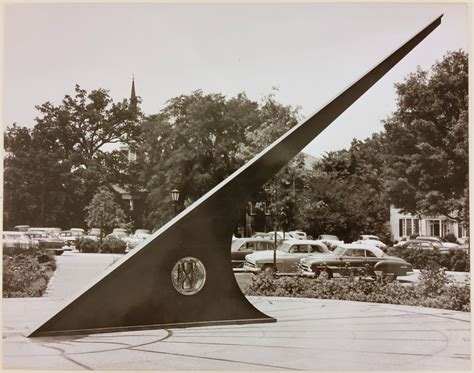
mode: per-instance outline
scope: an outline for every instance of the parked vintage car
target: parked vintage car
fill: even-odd
[[[3,249],[23,249],[27,250],[29,249],[33,249],[39,246],[38,240],[32,240],[26,233],[28,232],[12,231],[2,231],[2,245]]]
[[[449,242],[439,237],[433,236],[420,236],[416,237],[417,240],[437,242],[439,244],[444,247],[449,248],[455,249],[459,247],[460,246],[456,243]]]
[[[145,229],[137,229],[134,234],[127,237],[125,239],[127,243],[127,250],[132,249],[134,248],[142,242],[149,238],[151,235],[149,230]]]
[[[277,239],[278,240],[283,241],[281,240],[295,239],[299,239],[300,237],[296,234],[294,232],[288,231],[290,232],[276,231]],[[275,231],[271,231],[267,233],[267,234],[269,238],[274,239],[275,233]]]
[[[14,227],[14,231],[25,232],[27,232],[30,227],[29,225],[18,225]]]
[[[62,230],[61,228],[57,227],[29,227],[28,229],[29,233],[30,231],[37,232],[43,232],[55,235],[58,235]]]
[[[245,263],[245,257],[250,254],[256,251],[260,251],[273,250],[274,246],[274,241],[270,239],[262,238],[238,238],[232,241],[231,248],[231,252],[232,268],[242,268]]]
[[[294,238],[303,240],[307,240],[308,238],[307,234],[304,232],[300,230],[294,230],[289,232]]]
[[[363,234],[359,236],[359,240],[380,240],[380,238],[378,236],[374,235],[367,234]]]
[[[79,239],[85,236],[84,234],[84,230],[79,228],[73,228],[70,230],[63,231],[58,234],[58,238],[62,239],[66,246],[76,246]]]
[[[317,239],[324,242],[329,249],[332,250],[338,246],[344,244],[344,241],[340,240],[339,240],[338,236],[334,235],[326,234],[321,234],[323,235],[319,235]]]
[[[120,228],[114,228],[112,232],[108,235],[105,237],[113,237],[125,240],[129,237],[127,230],[128,229]]]
[[[93,240],[99,240],[100,238],[101,233],[101,229],[99,228],[91,228],[88,232],[84,237],[85,238]]]
[[[399,241],[394,244],[393,247],[402,247],[409,239],[410,241],[410,238],[406,236],[402,236],[404,237],[401,237]]]
[[[273,250],[257,251],[245,257],[246,261],[243,269],[252,272],[258,272],[262,271],[268,274],[271,274],[275,272],[297,274],[300,259],[311,254],[326,255],[332,255],[328,248],[322,241],[316,240],[303,240],[293,239],[283,241],[277,248],[275,251],[276,255],[276,268],[274,268],[274,262],[273,258],[274,252]]]
[[[334,274],[345,276],[352,274],[358,275],[381,276],[394,281],[398,276],[404,276],[413,274],[413,270],[412,265],[400,258],[386,255],[383,251],[374,246],[363,244],[352,243],[339,246],[331,253],[334,255],[325,257],[318,255],[313,255],[300,259],[300,267],[302,275],[310,277],[328,279],[332,278]]]
[[[469,238],[465,238],[463,241],[463,243],[459,246],[459,250],[460,249],[468,253],[469,253]]]
[[[65,245],[63,240],[52,234],[44,231],[35,231],[31,230],[25,233],[30,239],[38,241],[39,248],[41,248],[52,253],[56,255],[62,255],[66,249],[64,247]]]
[[[417,239],[413,240],[409,240],[407,241],[402,245],[400,247],[408,249],[417,250],[433,250],[446,254],[452,249],[444,246],[437,241],[433,240],[428,240]]]
[[[364,240],[359,240],[352,243],[358,243],[370,245],[377,247],[382,250],[384,251],[387,249],[387,245],[381,241],[380,240],[372,239],[362,239]]]

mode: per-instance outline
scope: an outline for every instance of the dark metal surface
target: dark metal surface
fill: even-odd
[[[238,219],[240,207],[273,176],[333,121],[441,23],[441,16],[434,21],[319,111],[292,129],[164,226],[145,243],[130,253],[117,263],[90,287],[31,333],[29,337],[69,334],[77,334],[173,327],[263,322],[277,321],[253,307],[240,291],[232,271],[230,250],[232,234]],[[192,291],[192,287],[201,288],[196,293]],[[182,287],[183,292],[177,291],[176,286]],[[204,268],[205,276],[200,269],[201,263]]]

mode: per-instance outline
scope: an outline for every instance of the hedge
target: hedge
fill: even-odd
[[[470,283],[469,279],[460,284],[449,279],[443,268],[434,268],[427,270],[421,270],[420,280],[419,284],[405,285],[395,282],[388,282],[382,279],[376,280],[368,278],[335,278],[328,280],[323,280],[291,276],[270,277],[262,274],[254,275],[246,289],[242,289],[246,295],[266,296],[298,297],[357,301],[429,307],[470,312]]]
[[[99,252],[99,241],[87,238],[82,238],[78,240],[77,244],[77,248],[80,252],[89,253],[95,253]]]
[[[42,296],[47,287],[49,281],[56,268],[56,263],[54,255],[40,249],[32,249],[19,251],[6,249],[3,253],[3,297],[7,298],[12,297],[37,297]]]
[[[100,245],[100,241],[87,238],[83,238],[78,241],[77,247],[80,252],[89,253],[95,253],[99,252],[104,253],[124,253],[127,247],[126,242],[120,239],[113,237],[107,237],[102,242],[102,246]]]
[[[428,269],[434,266],[439,266],[451,271],[462,271],[466,272],[470,271],[470,261],[469,254],[462,250],[451,250],[447,253],[441,253],[436,250],[431,250],[411,249],[399,247],[394,247],[387,250],[388,255],[396,256],[402,258],[411,264],[414,268],[421,269]]]
[[[101,248],[100,251],[106,253],[124,253],[126,249],[127,245],[126,242],[118,238],[113,237],[109,237],[104,240]]]

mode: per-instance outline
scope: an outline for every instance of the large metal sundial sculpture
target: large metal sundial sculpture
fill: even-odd
[[[94,283],[31,333],[29,337],[99,333],[104,332],[207,325],[272,322],[277,321],[257,310],[242,294],[232,271],[230,254],[231,238],[239,216],[239,208],[275,174],[439,25],[442,21],[440,16],[316,113],[293,128],[165,225],[143,244],[118,262]]]

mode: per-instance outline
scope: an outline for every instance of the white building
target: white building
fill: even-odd
[[[448,233],[453,233],[459,239],[464,239],[469,235],[466,227],[454,220],[444,216],[432,217],[415,216],[410,214],[402,214],[399,209],[392,206],[390,208],[390,226],[394,241],[398,241],[403,237],[407,237],[411,235],[430,236],[436,236],[443,237]]]

